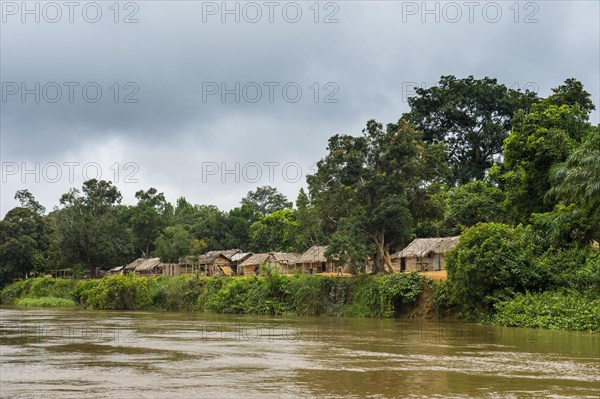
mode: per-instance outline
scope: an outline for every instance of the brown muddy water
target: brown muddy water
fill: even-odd
[[[72,310],[38,310],[3,307],[0,311],[1,339],[0,398],[344,398],[598,398],[600,393],[600,335],[588,333],[488,327],[462,323],[367,319],[234,316],[157,312],[111,312]]]

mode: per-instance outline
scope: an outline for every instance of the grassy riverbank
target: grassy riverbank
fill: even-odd
[[[96,280],[79,280],[36,278],[18,281],[4,288],[1,294],[2,303],[28,307],[75,307],[106,310],[135,310],[200,311],[212,313],[270,315],[319,315],[361,317],[454,317],[457,313],[448,297],[448,282],[434,282],[416,273],[348,278],[308,275],[285,276],[270,271],[265,277],[210,277],[187,275],[176,277],[162,277],[152,278],[118,275]],[[600,331],[600,301],[577,292],[563,290],[523,294],[499,303],[495,309],[471,320],[505,326],[591,331]]]
[[[363,276],[356,278],[345,278],[303,275],[285,276],[270,271],[265,277],[247,277],[225,278],[186,275],[177,277],[162,277],[152,278],[118,275],[96,280],[69,280],[45,278],[37,278],[18,281],[6,287],[2,292],[2,303],[30,306],[60,306],[60,302],[69,306],[73,303],[80,307],[94,309],[129,310],[173,310],[204,311],[213,313],[291,315],[322,315],[368,317],[392,317],[407,313],[417,304],[427,281],[417,274],[410,274],[379,276]]]

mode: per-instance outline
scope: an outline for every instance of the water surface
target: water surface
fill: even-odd
[[[157,312],[111,312],[72,310],[38,310],[3,307],[0,311],[1,346],[0,353],[0,397],[5,398],[241,398],[598,398],[600,390],[600,336],[589,333],[489,327],[462,323],[366,319],[234,316]]]

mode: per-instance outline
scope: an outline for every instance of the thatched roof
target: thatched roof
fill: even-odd
[[[269,253],[262,253],[254,254],[240,264],[241,267],[264,264],[272,263],[289,264],[293,264],[297,263],[297,259],[299,258],[300,254],[294,253],[273,252]]]
[[[301,255],[297,261],[297,263],[322,263],[327,261],[325,256],[325,252],[328,246],[313,246]]]
[[[161,265],[160,259],[158,258],[150,258],[148,259],[144,259],[141,263],[136,266],[135,270],[136,272],[143,271],[150,271],[154,269],[156,267]]]
[[[240,249],[231,249],[227,250],[219,250],[209,251],[204,254],[197,256],[186,256],[179,259],[179,262],[183,264],[200,264],[202,265],[212,263],[217,257],[222,256],[226,258],[231,261],[233,256],[238,253],[240,253]]]
[[[199,264],[207,264],[212,263],[217,257],[222,256],[228,259],[221,251],[210,251],[200,256],[199,255],[196,262]]]
[[[447,252],[456,246],[459,240],[459,235],[454,237],[432,238],[421,238],[413,240],[408,246],[401,251],[392,255],[392,258],[413,257],[425,257],[432,253],[443,253]]]
[[[238,252],[230,257],[230,260],[233,262],[241,262],[243,261],[252,255],[254,254],[250,252]]]
[[[226,257],[231,260],[232,256],[233,256],[238,253],[241,252],[239,249],[230,249],[226,250],[220,251],[219,252]]]
[[[142,263],[148,259],[145,258],[139,258],[126,265],[125,268],[126,270],[131,271],[135,270],[139,265],[144,264]]]

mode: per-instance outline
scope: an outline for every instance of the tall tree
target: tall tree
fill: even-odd
[[[296,219],[296,211],[291,209],[282,209],[274,212],[262,218],[250,226],[249,234],[251,251],[260,252],[279,251],[286,252],[298,252],[298,223]]]
[[[155,188],[151,188],[146,191],[141,190],[136,192],[135,196],[138,200],[137,205],[132,209],[131,222],[132,230],[134,237],[135,248],[137,253],[143,256],[149,256],[154,247],[154,242],[160,233],[168,223],[169,216],[172,212],[172,207],[166,200],[163,193],[159,193]]]
[[[552,198],[556,198],[564,205],[575,204],[590,220],[590,235],[598,240],[600,231],[600,126],[595,126],[590,132],[587,138],[570,154],[565,162],[556,166],[553,170],[551,178],[554,185],[547,195]]]
[[[450,189],[446,201],[446,211],[444,223],[450,234],[459,234],[464,227],[470,227],[480,222],[502,222],[504,217],[503,214],[502,203],[504,199],[504,194],[499,188],[482,181],[474,181],[458,187]]]
[[[322,245],[326,243],[327,239],[322,227],[322,222],[316,208],[311,202],[310,198],[303,188],[301,188],[296,201],[296,218],[298,222],[298,249],[302,252],[315,245]]]
[[[553,167],[565,161],[570,153],[590,131],[588,104],[589,93],[583,96],[579,91],[579,86],[571,83],[554,90],[555,94],[534,105],[529,113],[519,111],[514,117],[512,134],[505,140],[505,172],[502,178],[506,199],[505,207],[515,223],[526,223],[531,214],[551,211],[554,205],[554,201],[545,201],[546,192],[551,188],[550,172]],[[584,108],[579,103],[571,104],[573,97],[583,102]],[[568,91],[570,86],[576,92],[571,95]]]
[[[188,232],[182,225],[167,226],[162,233],[157,238],[155,243],[156,249],[156,254],[162,262],[174,263],[178,262],[181,257],[188,255],[192,252],[193,246],[192,238],[190,236]]]
[[[18,277],[22,277],[32,271],[43,271],[47,260],[47,252],[49,243],[48,234],[48,226],[43,216],[44,209],[27,189],[16,192],[15,198],[21,203],[20,207],[14,208],[8,212],[0,223],[0,287]]]
[[[504,139],[509,135],[512,116],[519,109],[528,110],[538,97],[530,91],[522,92],[510,89],[491,78],[476,79],[472,76],[462,79],[450,76],[442,76],[437,86],[417,89],[416,96],[409,98],[410,112],[404,116],[423,131],[425,143],[446,143],[449,149],[448,160],[453,172],[448,181],[453,184],[483,179],[487,170],[502,153]]]
[[[253,191],[248,192],[247,196],[241,200],[241,205],[247,205],[251,207],[262,216],[266,216],[276,211],[286,209],[292,207],[292,202],[288,201],[284,195],[278,192],[276,188],[269,186],[262,186]]]
[[[254,208],[248,205],[242,205],[241,207],[237,207],[230,210],[227,216],[227,225],[228,237],[227,241],[228,243],[227,247],[232,248],[238,248],[246,251],[249,247],[249,231],[252,224],[260,219],[260,215],[254,210]]]
[[[376,248],[375,263],[376,271],[392,270],[389,249],[397,244],[405,243],[409,240],[421,202],[427,194],[426,188],[429,183],[439,180],[443,176],[446,169],[443,160],[445,156],[444,146],[438,145],[426,145],[422,140],[421,134],[402,119],[396,124],[389,124],[385,131],[380,123],[370,120],[363,132],[363,136],[336,135],[330,138],[327,156],[317,163],[317,172],[307,178],[310,194],[325,223],[330,225],[328,231],[335,231],[338,227],[338,221],[343,218],[357,219],[365,234]]]
[[[326,258],[332,260],[337,265],[341,266],[346,265],[350,265],[354,273],[360,272],[364,272],[369,257],[372,251],[372,246],[361,225],[361,221],[356,218],[351,217],[339,219],[338,227],[329,240],[329,244],[325,252]]]
[[[126,262],[131,256],[130,238],[127,233],[117,221],[116,215],[117,211],[116,205],[120,203],[122,197],[120,192],[108,181],[92,179],[83,183],[82,193],[76,189],[72,189],[61,197],[60,202],[63,208],[54,212],[52,219],[55,223],[55,234],[53,242],[55,246],[55,253],[59,254],[60,258],[59,262],[65,265],[83,265],[89,272],[94,277],[98,266],[113,266]]]

